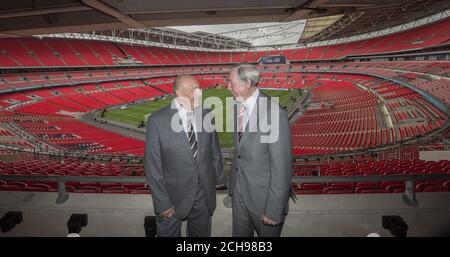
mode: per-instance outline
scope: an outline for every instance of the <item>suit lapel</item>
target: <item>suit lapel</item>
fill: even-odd
[[[244,129],[244,133],[242,135],[240,140],[239,147],[241,147],[246,141],[250,135],[250,133],[254,133],[254,132],[258,131],[258,127],[257,127],[256,131],[254,131],[250,132],[250,123],[255,125],[258,126],[258,110],[259,110],[258,101],[257,101],[251,114],[250,115],[249,120],[246,125]],[[254,129],[254,127],[251,128]]]
[[[250,133],[260,132],[259,131],[259,115],[258,115],[260,111],[260,98],[268,96],[264,95],[260,90],[254,107],[247,123],[240,141],[238,142],[237,143],[239,149],[246,141],[250,135]],[[248,131],[250,130],[249,124],[251,123],[253,127],[252,126],[253,131],[252,132]],[[237,139],[237,128],[236,131],[235,136]],[[253,126],[256,126],[256,131],[254,131],[255,127]],[[235,110],[235,113],[237,113],[237,110]],[[237,117],[236,120],[238,120]]]
[[[206,114],[205,110],[198,108],[195,112],[194,119],[195,117],[195,123],[197,134],[196,132],[197,137],[198,151],[197,155],[197,159],[201,159],[200,158],[203,153],[203,150],[207,148],[205,145],[205,139],[206,133],[204,130],[206,129],[202,127],[202,125],[203,119]]]
[[[184,147],[184,152],[191,155],[193,159],[192,149],[191,151],[190,146],[188,139],[186,133],[183,128],[181,131],[177,132],[175,131],[171,128],[172,133],[174,134],[175,142],[182,142],[182,144],[180,146],[182,150]],[[175,109],[170,109],[170,118],[169,122],[171,122],[174,115],[177,115],[178,119],[181,125],[181,118],[178,113],[178,111],[175,107]],[[171,124],[169,124],[169,127],[171,127]]]
[[[234,120],[233,125],[234,129],[233,136],[235,147],[235,149],[239,150],[240,145],[239,143],[237,133],[238,135],[238,111],[240,107],[240,104],[238,103],[237,102],[234,106],[234,116],[233,114]]]

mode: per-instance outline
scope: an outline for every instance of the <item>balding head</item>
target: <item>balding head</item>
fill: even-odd
[[[194,77],[190,75],[180,75],[176,77],[173,83],[173,89],[174,93],[178,96],[177,91],[183,91],[183,87],[188,86],[191,84],[195,83],[198,85],[197,79]]]
[[[175,78],[173,85],[174,92],[180,103],[184,103],[185,105],[189,102],[192,106],[198,106],[197,99],[201,93],[199,89],[199,84],[196,78],[190,75],[180,75]]]

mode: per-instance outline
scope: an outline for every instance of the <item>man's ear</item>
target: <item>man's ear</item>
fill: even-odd
[[[246,86],[247,88],[251,88],[251,86],[252,84],[250,79],[247,79],[246,82]]]
[[[185,96],[184,91],[179,88],[174,92],[174,93],[176,97],[184,97]]]

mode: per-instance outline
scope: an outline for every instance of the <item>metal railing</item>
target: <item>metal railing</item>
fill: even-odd
[[[419,204],[416,198],[416,193],[415,186],[417,181],[428,180],[450,180],[450,174],[425,174],[423,175],[400,175],[366,176],[294,176],[292,182],[297,183],[319,183],[342,182],[382,182],[405,181],[406,183],[404,192],[402,198],[405,204],[416,207]],[[34,182],[32,181],[47,182],[57,182],[58,186],[58,196],[56,202],[57,204],[61,204],[69,199],[69,193],[66,189],[66,182],[87,182],[102,183],[106,182],[125,183],[147,183],[146,177],[142,176],[132,177],[134,176],[33,176],[11,175],[0,175],[0,180],[7,181]],[[223,200],[226,206],[225,202],[230,202]]]

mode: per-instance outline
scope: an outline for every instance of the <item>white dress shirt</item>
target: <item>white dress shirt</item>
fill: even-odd
[[[182,121],[183,129],[185,132],[187,137],[189,138],[188,131],[188,111],[176,100],[174,100],[175,104],[176,108],[177,106],[178,114],[179,114]],[[196,139],[198,139],[197,136],[197,130],[195,121],[194,116],[192,110],[191,113],[191,120],[194,132]]]
[[[244,101],[240,103],[242,109],[242,105],[245,105],[246,109],[245,116],[244,114],[243,124],[244,124],[243,128],[245,128],[253,111],[257,101],[259,94],[259,90],[260,89],[256,88],[255,92],[248,98]],[[238,114],[236,115],[239,115],[240,110],[237,110]]]

